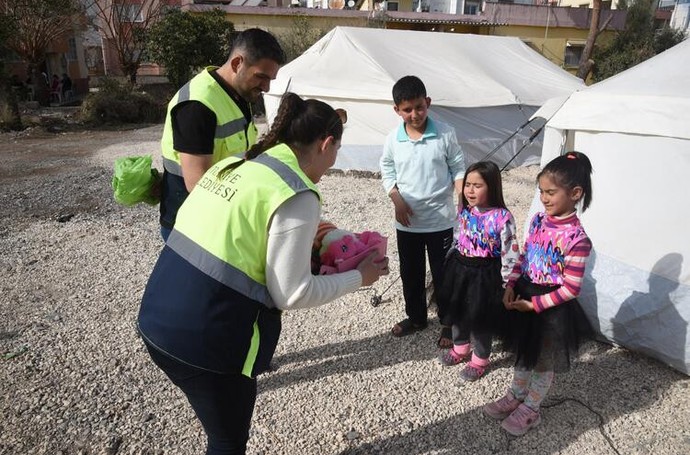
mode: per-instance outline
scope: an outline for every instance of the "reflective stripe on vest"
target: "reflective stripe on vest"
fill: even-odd
[[[174,228],[166,244],[198,269],[214,279],[269,308],[274,307],[267,289],[265,279],[265,265],[269,224],[273,214],[280,205],[295,194],[305,191],[313,191],[321,198],[316,187],[301,170],[292,151],[286,145],[278,145],[248,162],[232,156],[216,164],[204,175],[181,208]],[[227,248],[230,243],[234,248]]]
[[[164,169],[172,174],[182,177],[179,154],[174,148],[173,139],[171,113],[174,107],[183,102],[192,100],[201,102],[215,113],[217,124],[215,129],[212,165],[229,156],[241,155],[256,142],[258,132],[253,122],[247,123],[243,112],[226,92],[208,72],[216,67],[208,67],[184,85],[169,102],[161,145]]]
[[[252,336],[249,349],[242,370],[243,375],[250,378],[254,377],[252,374],[259,349],[261,340],[261,336],[258,321],[258,314],[257,316],[257,320],[254,321],[253,328]]]
[[[237,268],[227,263],[205,250],[199,247],[199,245],[177,230],[173,229],[166,243],[170,247],[178,254],[204,273],[228,287],[234,289],[249,298],[260,302],[270,308],[274,306],[271,300],[266,286],[260,284],[253,280],[243,272]]]

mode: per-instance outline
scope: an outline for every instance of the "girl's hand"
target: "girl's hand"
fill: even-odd
[[[387,256],[380,260],[376,259],[379,253],[375,250],[360,262],[356,268],[360,273],[362,277],[362,286],[370,286],[380,278],[380,276],[389,274],[390,272],[388,265],[389,261]]]
[[[521,312],[527,312],[534,311],[533,303],[529,300],[522,299],[518,295],[515,301],[511,302],[511,308]]]
[[[512,310],[512,303],[515,299],[515,295],[514,288],[510,287],[506,287],[502,300],[505,308],[508,310]]]

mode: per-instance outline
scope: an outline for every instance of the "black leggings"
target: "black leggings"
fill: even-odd
[[[454,346],[458,346],[464,344],[471,343],[473,348],[474,354],[481,359],[488,359],[491,353],[492,345],[492,335],[488,332],[471,332],[470,325],[462,321],[458,324],[452,324],[452,337]]]
[[[245,454],[257,390],[256,380],[239,374],[220,374],[197,368],[173,359],[147,343],[147,348],[154,362],[170,379],[178,387],[183,391],[202,424],[208,439],[206,455],[216,455]]]

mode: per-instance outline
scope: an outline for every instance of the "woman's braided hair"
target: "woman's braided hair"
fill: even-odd
[[[312,143],[317,140],[332,136],[337,140],[342,139],[343,129],[343,123],[337,112],[326,103],[312,99],[305,100],[291,92],[286,92],[281,99],[277,114],[269,131],[254,145],[246,152],[246,159],[252,159],[272,147],[280,143],[284,143],[299,149]]]

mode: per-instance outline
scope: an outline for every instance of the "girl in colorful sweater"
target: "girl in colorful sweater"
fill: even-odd
[[[462,380],[475,381],[483,375],[488,367],[492,341],[491,326],[500,313],[505,313],[501,300],[505,283],[519,256],[513,216],[505,207],[499,168],[493,162],[478,162],[468,167],[465,174],[461,205],[458,212],[458,223],[455,243],[446,260],[443,284],[438,295],[438,301],[443,324],[452,327],[453,347],[439,357],[441,363],[448,366],[455,365],[465,360],[470,360],[460,374]]]
[[[551,386],[556,372],[568,371],[571,357],[576,351],[580,337],[591,328],[576,298],[579,294],[585,269],[585,262],[590,253],[591,243],[577,217],[576,206],[581,202],[583,212],[592,201],[591,177],[592,167],[588,158],[580,152],[570,152],[549,162],[537,176],[541,202],[544,206],[544,212],[537,213],[531,221],[523,253],[509,278],[503,299],[508,316],[501,335],[507,348],[516,354],[514,377],[506,395],[500,399],[484,406],[484,412],[495,419],[503,420],[501,425],[509,434],[521,436],[541,422],[540,404]]]

